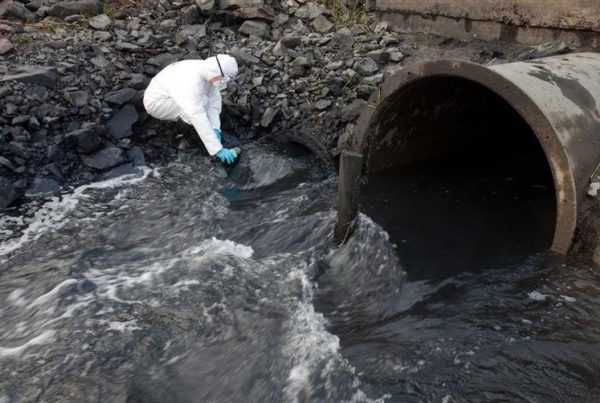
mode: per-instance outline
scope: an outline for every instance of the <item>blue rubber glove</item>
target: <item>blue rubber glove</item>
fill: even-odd
[[[237,156],[236,153],[229,149],[224,148],[217,152],[216,155],[222,162],[229,164],[232,164]]]
[[[219,141],[223,140],[222,139],[222,137],[220,129],[216,128],[213,128],[213,130]]]

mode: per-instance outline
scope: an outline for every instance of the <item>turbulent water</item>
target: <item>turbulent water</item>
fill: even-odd
[[[42,401],[163,402],[372,401],[409,402],[512,401],[545,402],[593,401],[599,395],[600,351],[600,274],[548,255],[536,255],[510,267],[416,279],[403,270],[402,259],[383,228],[361,215],[354,237],[341,249],[329,243],[335,220],[335,180],[324,173],[312,157],[257,144],[246,151],[240,164],[229,172],[197,154],[168,165],[144,169],[140,174],[88,185],[40,205],[30,205],[0,217],[0,402]]]

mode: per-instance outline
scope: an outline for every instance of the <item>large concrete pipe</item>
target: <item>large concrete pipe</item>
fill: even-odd
[[[359,118],[352,141],[352,148],[365,156],[367,174],[413,163],[420,160],[436,157],[478,143],[480,148],[470,149],[471,155],[489,149],[510,153],[520,141],[535,143],[529,150],[539,149],[540,160],[534,160],[536,164],[547,170],[554,207],[546,221],[551,223],[548,245],[552,250],[564,254],[569,250],[577,227],[578,207],[585,193],[590,176],[600,161],[600,54],[580,53],[523,62],[488,66],[457,60],[440,60],[425,62],[408,67],[388,78],[370,99],[369,105]],[[533,161],[533,153],[531,159],[525,155],[524,162]]]

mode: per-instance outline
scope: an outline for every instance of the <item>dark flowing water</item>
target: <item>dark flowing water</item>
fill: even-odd
[[[222,167],[198,156],[143,171],[138,175],[85,186],[40,206],[22,206],[22,213],[0,217],[0,321],[0,401],[205,402],[259,402],[368,401],[413,402],[506,401],[555,402],[594,401],[599,394],[600,348],[600,276],[591,269],[543,253],[527,257],[512,265],[431,277],[404,271],[403,257],[384,230],[364,215],[351,242],[339,249],[329,242],[335,218],[335,180],[325,177],[314,159],[266,146],[253,146],[229,176]]]

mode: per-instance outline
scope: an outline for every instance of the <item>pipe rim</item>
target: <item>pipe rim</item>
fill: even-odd
[[[353,146],[357,151],[365,154],[368,164],[370,149],[369,144],[371,123],[376,120],[381,105],[385,105],[386,100],[406,88],[420,81],[433,78],[450,77],[466,79],[482,86],[491,91],[502,99],[516,111],[532,130],[542,148],[551,171],[555,188],[556,218],[554,237],[550,250],[562,254],[567,253],[574,237],[577,223],[577,192],[568,157],[551,123],[532,98],[516,84],[497,72],[488,67],[468,61],[453,59],[440,59],[440,60],[420,62],[412,65],[394,74],[385,80],[370,98],[367,107],[360,115],[355,131],[355,140]]]

